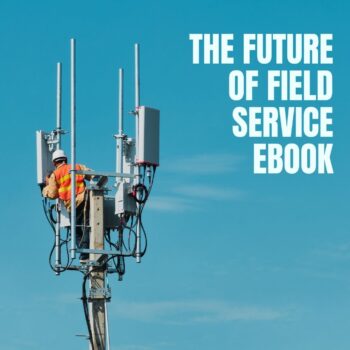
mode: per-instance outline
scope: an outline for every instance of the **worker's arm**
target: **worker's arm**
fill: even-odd
[[[47,184],[42,191],[42,195],[49,198],[54,199],[58,198],[58,187],[54,173],[52,173],[46,182]]]
[[[84,165],[80,164],[81,170],[86,171],[91,171],[93,170],[89,168]],[[84,175],[84,179],[91,181],[90,180],[95,176],[91,175]]]

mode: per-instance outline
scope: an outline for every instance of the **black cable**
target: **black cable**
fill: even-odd
[[[48,202],[46,198],[42,198],[42,201],[44,213],[47,220],[54,233],[54,242],[49,254],[49,258],[48,259],[50,268],[56,273],[60,273],[64,272],[71,266],[72,262],[70,259],[68,248],[68,243],[69,241],[68,236],[68,232],[66,240],[61,239],[60,244],[60,248],[61,250],[63,245],[66,245],[67,260],[67,264],[63,267],[59,268],[57,268],[52,264],[51,259],[52,261],[52,256],[56,246],[56,232],[55,225],[56,221],[54,220],[52,212],[56,205],[52,204],[49,208],[48,206]]]
[[[142,256],[144,256],[147,250],[148,244],[147,234],[142,222],[142,213],[144,209],[145,205],[145,201],[140,207],[139,212],[137,216],[137,220],[139,220],[141,228],[141,230],[143,234],[145,242],[145,245],[143,251],[139,254]],[[157,167],[153,165],[152,170],[152,175],[149,186],[147,190],[148,191],[147,196],[147,200],[149,196],[153,187],[154,180],[156,172]]]
[[[134,230],[130,227],[129,229],[128,240],[128,250],[131,251],[130,243],[131,241],[131,233],[133,233],[136,238],[136,231]],[[136,250],[136,242],[135,240],[133,252],[134,251]]]
[[[143,251],[141,252],[141,256],[144,256],[147,250],[148,245],[148,241],[146,232],[142,223],[142,220],[140,223],[142,231],[144,236],[145,244]]]
[[[69,253],[68,244],[70,240],[67,238],[64,240],[61,239],[60,244],[60,248],[62,252],[62,247],[65,246],[66,248],[67,263],[59,268],[57,268],[52,264],[51,259],[52,261],[52,256],[56,246],[56,240],[50,252],[49,257],[49,265],[52,270],[56,273],[62,273],[68,270],[71,265],[73,261],[74,260],[71,260]],[[68,232],[67,231],[67,236],[68,236]]]
[[[116,268],[119,276],[119,280],[122,280],[122,277],[125,273],[125,260],[124,256],[118,256],[118,261],[117,266]]]
[[[108,230],[105,235],[106,240],[108,243],[111,251],[113,250],[112,247],[113,247],[117,250],[119,250],[116,244],[114,244],[111,240],[110,235],[110,231]],[[116,263],[115,259],[117,256],[118,255],[113,255],[112,261],[115,268],[116,272],[118,272],[118,263]]]
[[[73,261],[70,256],[69,251],[68,245],[70,241],[70,237],[69,236],[70,232],[67,227],[66,232],[66,239],[62,240],[61,238],[60,246],[61,252],[62,250],[62,246],[65,245],[66,249],[67,262],[65,266],[61,268],[60,272],[64,272],[69,269],[70,266],[72,265]]]
[[[54,219],[53,214],[52,215],[53,210],[56,206],[56,204],[53,204],[49,207],[48,211],[50,219],[53,224],[56,224],[57,222],[58,221]],[[57,212],[57,208],[56,207],[56,212]]]
[[[49,224],[54,231],[55,233],[55,229],[53,224],[50,220],[49,215],[48,215],[46,206],[47,200],[46,198],[42,198],[42,201],[44,213],[47,220]]]
[[[82,286],[82,295],[81,299],[83,304],[84,314],[88,330],[90,343],[91,345],[91,350],[95,350],[92,339],[92,332],[90,323],[90,319],[88,307],[88,299],[86,293],[86,282],[91,273],[101,270],[107,270],[107,263],[114,258],[112,257],[114,256],[110,257],[109,257],[103,265],[96,268],[92,268],[89,272],[85,273],[84,276]]]
[[[133,186],[133,195],[137,203],[142,204],[146,202],[148,198],[149,193],[147,187],[142,183],[136,184],[138,185]],[[142,193],[141,199],[138,195],[138,193]]]
[[[107,242],[110,246],[111,247],[112,247],[118,251],[119,249],[119,247],[115,244],[112,242],[110,235],[110,231],[106,231],[105,234],[105,238]]]
[[[115,261],[115,257],[114,255],[112,261],[115,268],[117,271],[117,263]],[[111,246],[109,247],[111,248]],[[113,249],[111,249],[111,250],[112,250]]]
[[[82,286],[82,296],[81,301],[82,299],[84,313],[85,319],[87,325],[89,336],[89,340],[91,345],[91,349],[94,350],[95,350],[94,347],[92,336],[92,332],[90,323],[90,319],[88,306],[88,302],[86,294],[86,283],[87,279],[93,270],[92,268],[92,270],[84,275]]]
[[[53,253],[55,249],[56,245],[56,237],[52,248],[50,252],[49,259],[49,263],[51,268],[55,273],[60,272],[60,273],[64,272],[71,266],[72,262],[69,255],[68,242],[69,244],[68,229],[66,239],[64,239],[60,238],[60,248],[61,252],[64,245],[66,249],[67,262],[65,266],[61,266],[60,268],[55,268],[51,262]],[[49,208],[49,215],[51,223],[57,223],[57,220],[54,219],[53,214],[53,209],[56,208],[56,212],[58,216],[57,208],[56,204],[52,204]],[[56,230],[54,227],[54,232],[56,235]]]
[[[55,227],[52,221],[50,220],[51,218],[48,213],[47,204],[47,200],[46,198],[42,198],[42,201],[44,213],[47,220],[49,224],[53,231],[54,235],[54,243],[49,254],[49,258],[48,259],[50,268],[56,273],[59,272],[59,269],[57,269],[52,265],[51,261],[53,253],[55,249],[56,243],[55,236],[56,232],[55,231]]]

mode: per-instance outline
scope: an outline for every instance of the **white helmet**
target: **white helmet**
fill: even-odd
[[[63,150],[59,149],[58,149],[54,151],[52,155],[52,161],[54,162],[60,159],[67,159],[67,157],[64,152]]]

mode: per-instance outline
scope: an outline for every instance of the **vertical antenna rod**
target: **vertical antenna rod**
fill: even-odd
[[[57,65],[57,97],[56,116],[56,122],[57,140],[56,149],[60,149],[61,133],[61,108],[62,104],[61,99],[62,94],[61,92],[62,84],[61,80],[62,72],[61,68],[62,66],[60,62],[58,62]]]
[[[136,137],[136,157],[135,176],[135,180],[136,184],[140,184],[140,171],[139,166],[137,163],[139,159],[139,124],[138,109],[140,105],[140,81],[139,48],[139,44],[136,43],[134,47],[135,55],[135,113],[136,133],[135,131]],[[136,262],[139,263],[141,262],[141,238],[140,231],[141,229],[140,220],[137,220],[136,233]],[[140,215],[140,205],[141,204],[137,203],[137,214]]]
[[[124,110],[123,101],[123,70],[121,67],[119,70],[119,81],[118,102],[118,135],[116,135],[117,141],[117,147],[116,172],[118,173],[122,173],[123,171],[123,114]],[[116,178],[117,183],[118,182],[122,180],[122,179],[123,178],[120,177]]]
[[[110,341],[109,326],[108,309],[107,303],[105,299],[105,306],[104,304],[105,310],[105,316],[106,334],[106,346],[107,344],[106,350],[110,350]]]
[[[136,164],[138,161],[138,157],[139,157],[138,153],[139,133],[139,126],[138,109],[140,105],[140,81],[139,60],[139,44],[136,43],[134,47],[135,61],[134,73],[135,75],[135,125],[136,129],[135,133],[136,143]],[[135,169],[136,171],[136,182],[139,183],[139,168],[137,165]]]
[[[61,90],[62,85],[61,80],[61,64],[59,61],[57,64],[57,95],[56,118],[56,129],[57,135],[56,133],[57,140],[56,149],[60,149],[61,147]],[[55,263],[56,267],[59,267],[61,263],[61,251],[60,246],[61,248],[60,242],[61,238],[60,237],[60,218],[59,201],[57,198],[56,202],[57,214],[57,221],[55,227]],[[56,272],[57,276],[60,272]]]
[[[124,110],[123,101],[123,70],[121,67],[119,70],[119,134],[122,134],[123,132],[123,108]]]
[[[135,107],[139,107],[140,103],[140,78],[139,67],[140,69],[139,62],[139,45],[140,44],[136,43],[134,48],[135,50]]]
[[[76,187],[76,158],[76,129],[75,131],[76,122],[75,117],[76,119],[75,94],[75,39],[72,38],[70,42],[71,46],[71,74],[70,78],[71,88],[71,258],[74,259],[76,254],[76,203],[75,199]]]

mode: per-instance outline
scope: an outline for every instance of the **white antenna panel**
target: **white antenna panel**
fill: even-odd
[[[36,142],[37,164],[37,184],[45,184],[45,180],[46,176],[50,174],[54,170],[54,166],[51,159],[52,156],[49,150],[49,146],[45,138],[46,134],[44,131],[36,131]]]
[[[159,166],[159,132],[160,112],[159,110],[143,106],[138,108],[139,128],[139,135],[138,150],[137,154],[138,158],[136,162],[139,164]]]

